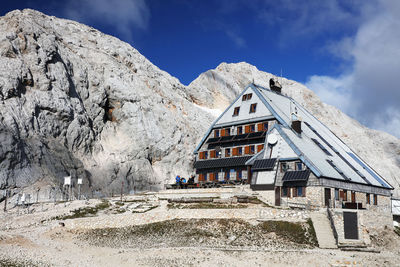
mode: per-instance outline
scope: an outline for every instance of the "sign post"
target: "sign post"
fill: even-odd
[[[78,200],[80,200],[81,196],[81,186],[83,183],[83,179],[82,178],[78,178]]]
[[[68,197],[66,199],[68,202],[70,199],[71,183],[71,176],[66,176],[68,177],[64,177],[64,187],[67,186],[68,188]],[[64,191],[65,193],[65,188]]]

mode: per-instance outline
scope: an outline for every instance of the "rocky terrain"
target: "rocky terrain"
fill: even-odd
[[[33,10],[15,10],[0,18],[0,198],[7,187],[15,194],[25,187],[60,186],[65,176],[84,178],[84,190],[90,188],[109,194],[123,185],[125,191],[136,190],[158,189],[178,174],[186,176],[192,173],[193,150],[211,123],[249,82],[267,86],[271,74],[260,71],[255,67],[246,63],[229,64],[223,63],[216,68],[202,74],[188,86],[184,86],[175,78],[155,66],[128,44],[77,22],[51,17]],[[333,107],[322,103],[314,93],[299,83],[280,77],[284,93],[291,96],[308,109],[351,147],[394,186],[398,196],[400,165],[400,141],[391,135],[366,128]]]

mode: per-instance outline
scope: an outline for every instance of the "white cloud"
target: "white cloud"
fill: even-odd
[[[132,31],[134,27],[141,30],[146,30],[149,22],[150,14],[149,8],[144,0],[84,0],[78,1],[70,0],[65,3],[64,15],[68,18],[89,24],[93,21],[97,23],[103,23],[114,28],[128,41],[132,41]]]
[[[360,24],[354,36],[348,37],[334,44],[332,50],[349,66],[345,73],[337,77],[315,76],[310,77],[306,85],[315,91],[323,101],[338,107],[364,124],[370,127],[386,131],[400,138],[400,92],[399,88],[400,82],[400,0],[389,0],[377,2],[374,9],[368,8],[374,12],[364,12],[364,19]],[[343,99],[348,99],[342,104]],[[333,98],[335,94],[339,98]]]

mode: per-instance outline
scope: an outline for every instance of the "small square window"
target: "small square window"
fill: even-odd
[[[248,94],[247,95],[247,100],[250,100],[252,97],[252,93]]]
[[[255,113],[256,111],[257,103],[253,103],[255,104],[251,104],[249,113]]]
[[[243,133],[243,128],[244,127],[240,126],[238,127],[237,128],[237,135],[239,135]]]
[[[247,95],[245,93],[242,97],[242,101],[246,101],[247,99]]]
[[[238,147],[238,155],[242,155],[242,147]]]
[[[240,107],[235,107],[234,110],[233,116],[238,116],[239,115]]]
[[[282,162],[281,165],[281,172],[287,172],[285,171],[289,170],[289,166],[288,163],[284,162]]]
[[[250,131],[251,133],[255,132],[255,125],[253,124],[251,125],[250,126]]]
[[[303,164],[301,162],[297,162],[296,165],[296,170],[300,170],[299,171],[303,170]]]
[[[225,136],[230,136],[230,130],[232,129],[228,128],[225,128]]]
[[[264,131],[268,131],[268,122],[264,122],[266,123],[263,123],[263,129]]]

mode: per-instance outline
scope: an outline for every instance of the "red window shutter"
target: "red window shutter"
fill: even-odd
[[[245,154],[250,154],[250,146],[245,146]]]
[[[204,181],[204,174],[199,174],[199,181]]]
[[[232,154],[233,156],[237,156],[238,154],[238,148],[237,147],[232,149]]]
[[[257,131],[263,131],[264,130],[264,126],[263,123],[259,123],[258,125],[257,123]]]
[[[216,158],[216,151],[215,150],[211,150],[210,153],[210,158]]]
[[[259,152],[265,147],[263,146],[265,145],[261,144],[257,146],[257,152]]]
[[[221,137],[225,136],[225,129],[221,129]]]
[[[245,128],[245,133],[250,133],[250,125],[246,125]]]

